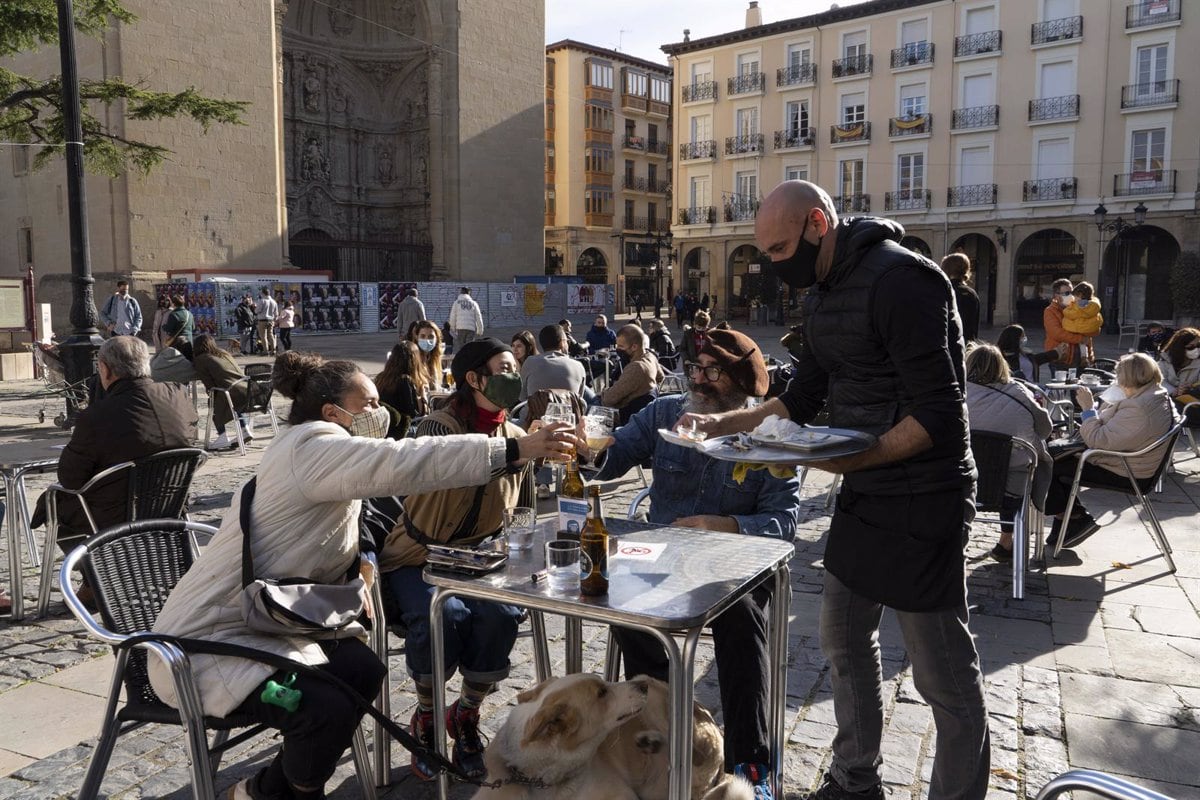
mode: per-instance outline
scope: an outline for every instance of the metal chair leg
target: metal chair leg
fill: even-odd
[[[841,475],[834,474],[833,480],[826,498],[825,507],[826,511],[832,509],[835,503],[838,492],[840,488],[841,480]]]
[[[366,743],[366,739],[360,724],[355,730],[351,748],[361,795],[364,800],[376,800],[377,796],[369,752]]]
[[[47,499],[47,517],[45,541],[43,547],[38,596],[38,618],[43,619],[47,616],[52,584],[52,575],[54,571],[55,552],[57,548],[58,526],[58,518],[55,495],[52,491]]]
[[[213,738],[209,750],[209,768],[211,773],[215,775],[219,772],[220,764],[222,760],[223,752],[216,749],[227,741],[231,733],[226,730],[219,730],[214,732]]]
[[[1167,564],[1169,571],[1173,574],[1177,571],[1172,555],[1172,549],[1166,537],[1159,520],[1150,503],[1134,481],[1133,486],[1139,502],[1145,510],[1151,525],[1152,536],[1156,545]]]
[[[243,457],[247,455],[246,445],[241,420],[233,405],[232,397],[230,393],[225,393],[226,401],[229,407],[232,422],[237,438],[240,453]]]
[[[610,626],[608,633],[605,662],[604,675],[605,680],[612,682],[618,681],[620,677],[621,649],[620,645]]]
[[[1026,498],[1019,512],[1014,517],[1012,565],[1012,595],[1014,599],[1020,600],[1024,599],[1025,591],[1025,573],[1027,564],[1028,542],[1028,499]]]
[[[129,654],[129,650],[119,650],[117,653],[100,736],[88,766],[83,785],[80,790],[79,800],[94,800],[97,796],[117,739],[120,733],[120,723],[116,716],[123,677]]]
[[[551,662],[543,612],[530,609],[529,613],[533,637],[535,673],[539,683],[551,678]]]

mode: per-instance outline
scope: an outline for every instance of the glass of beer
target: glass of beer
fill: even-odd
[[[589,409],[585,418],[585,433],[589,450],[594,454],[600,452],[607,445],[607,441],[614,431],[617,417],[616,410],[603,407],[594,407]]]
[[[542,421],[547,425],[558,423],[566,424],[573,429],[576,425],[575,415],[570,405],[563,403],[549,403],[542,417]],[[563,453],[564,460],[572,460],[575,456],[575,450],[573,444],[569,450]]]

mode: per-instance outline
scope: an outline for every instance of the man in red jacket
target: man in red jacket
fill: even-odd
[[[1053,350],[1061,344],[1071,345],[1060,361],[1052,364],[1051,369],[1064,369],[1078,366],[1078,346],[1086,337],[1065,330],[1062,324],[1064,308],[1072,301],[1072,282],[1064,278],[1055,281],[1052,286],[1052,296],[1049,304],[1043,312],[1043,323],[1045,335],[1045,343],[1044,350]]]

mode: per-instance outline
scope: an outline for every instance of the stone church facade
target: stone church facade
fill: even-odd
[[[293,266],[334,270],[345,280],[430,278],[486,280],[542,269],[544,5],[538,0],[225,0],[209,4],[188,4],[174,0],[126,0],[138,20],[97,42],[79,40],[81,76],[121,75],[160,88],[196,87],[209,95],[250,101],[244,126],[215,126],[206,136],[190,121],[143,123],[113,115],[115,132],[168,146],[171,158],[149,175],[88,179],[91,251],[99,298],[119,273],[150,282],[171,268],[271,270]],[[30,248],[0,247],[0,275],[22,275],[30,258],[45,290],[51,275],[70,271],[62,162],[31,173],[13,155],[13,168],[0,164],[0,239],[29,239]],[[35,74],[57,73],[56,50],[18,56],[14,68]]]

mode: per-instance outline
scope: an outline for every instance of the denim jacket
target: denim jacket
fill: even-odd
[[[633,416],[628,423],[615,431],[613,444],[600,458],[597,480],[610,480],[620,477],[640,463],[653,459],[653,481],[650,487],[649,522],[667,525],[682,517],[709,514],[734,517],[740,533],[792,540],[796,532],[799,509],[797,478],[781,479],[772,477],[766,469],[750,470],[740,486],[732,477],[734,463],[712,459],[695,450],[668,443],[657,434],[659,428],[672,429],[682,413],[685,395],[674,395],[657,399]]]

